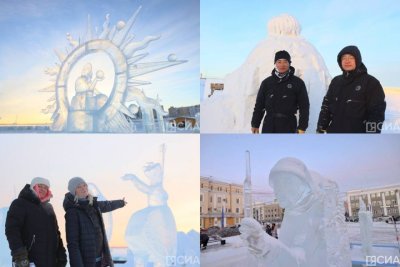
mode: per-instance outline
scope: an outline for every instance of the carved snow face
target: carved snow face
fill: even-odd
[[[162,176],[162,168],[160,164],[159,163],[149,162],[144,167],[144,172],[147,178],[148,177],[149,179],[151,184],[156,184],[161,182],[163,177]]]
[[[311,192],[310,188],[308,184],[303,180],[295,175],[291,173],[280,172],[282,173],[276,173],[272,178],[271,184],[273,187],[275,195],[278,201],[280,206],[284,208],[293,207],[298,203],[306,196]]]

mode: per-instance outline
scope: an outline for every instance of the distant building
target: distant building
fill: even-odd
[[[243,185],[215,180],[211,177],[201,177],[200,182],[200,224],[202,228],[208,228],[212,226],[221,226],[222,210],[224,208],[224,226],[231,226],[240,224],[241,220],[244,216],[243,204]]]
[[[281,222],[283,220],[284,210],[284,209],[280,207],[278,202],[274,201],[276,202],[266,203],[257,203],[253,204],[253,217],[258,221],[264,224],[265,223]]]
[[[195,106],[180,107],[176,108],[175,107],[171,107],[168,109],[169,115],[167,116],[172,117],[190,117],[194,118],[196,115],[196,114],[200,113],[200,105],[193,105]]]
[[[384,216],[395,216],[395,217],[400,215],[400,209],[399,205],[400,199],[399,193],[400,189],[400,185],[390,185],[392,186],[377,187],[369,189],[347,191],[346,195],[347,203],[346,211],[350,217],[358,217],[359,206],[359,202],[360,196],[368,208],[372,213],[374,218]]]

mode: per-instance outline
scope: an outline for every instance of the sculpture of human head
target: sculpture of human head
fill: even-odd
[[[163,176],[163,172],[162,167],[160,163],[148,162],[143,168],[144,174],[149,178],[151,186],[152,185],[157,184],[162,182]]]
[[[307,168],[304,163],[299,160],[295,158],[284,158],[279,160],[271,170],[269,177],[269,181],[270,185],[274,190],[275,195],[281,207],[289,209],[294,208],[299,205],[305,198],[311,194],[313,190],[312,185],[312,178]]]
[[[92,71],[92,67],[91,63],[86,63],[83,67],[82,69],[81,76],[86,78],[86,80],[90,81],[92,77],[93,72]]]

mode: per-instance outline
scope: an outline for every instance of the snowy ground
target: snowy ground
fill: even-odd
[[[201,267],[229,267],[256,266],[256,264],[249,263],[247,256],[247,250],[244,246],[239,236],[235,236],[226,238],[226,245],[221,245],[218,243],[213,243],[208,246],[206,250],[201,250]],[[373,227],[373,232],[372,236],[374,245],[385,246],[389,246],[388,249],[380,247],[374,247],[373,253],[379,255],[391,255],[400,257],[399,250],[392,247],[397,245],[395,230],[393,224],[389,224],[382,222],[374,222]],[[354,244],[360,243],[360,236],[359,223],[347,223],[350,242]],[[360,247],[357,245],[353,245],[352,256],[353,262],[361,261],[363,257],[360,252]],[[352,265],[356,267],[361,265]]]

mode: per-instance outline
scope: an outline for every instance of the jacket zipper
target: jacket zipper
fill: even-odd
[[[35,242],[35,233],[32,238],[32,240],[30,246],[28,250],[28,253],[30,251]]]

